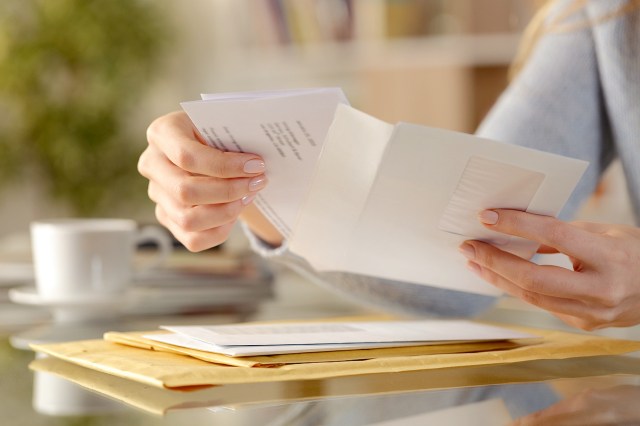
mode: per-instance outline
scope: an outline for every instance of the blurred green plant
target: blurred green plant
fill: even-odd
[[[0,130],[0,186],[13,180],[31,176],[41,179],[53,196],[66,202],[76,215],[98,215],[111,210],[118,204],[132,201],[141,194],[144,182],[136,173],[136,163],[145,135],[132,131],[131,109],[140,101],[158,63],[167,39],[166,23],[159,3],[148,0],[1,0],[0,5]]]

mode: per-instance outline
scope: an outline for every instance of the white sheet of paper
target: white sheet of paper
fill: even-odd
[[[196,339],[180,333],[173,333],[169,334],[153,334],[142,336],[148,339],[176,346],[237,357],[282,354],[288,354],[333,351],[397,347],[423,345],[435,345],[442,344],[442,342],[422,342],[360,343],[320,344],[263,345],[244,345],[240,346],[226,345],[219,345]]]
[[[263,157],[267,166],[266,175],[271,183],[259,193],[254,202],[261,211],[285,237],[289,237],[301,204],[307,193],[323,143],[338,104],[347,102],[345,95],[340,88],[325,88],[287,91],[273,91],[211,95],[203,95],[204,100],[180,103],[204,139],[209,145],[224,151],[255,153]]]
[[[530,338],[537,337],[530,334],[463,320],[422,320],[418,321],[339,322],[265,324],[244,324],[213,326],[162,326],[163,329],[211,344],[226,346],[253,346],[343,344],[368,343],[419,342],[487,341]]]
[[[481,294],[499,294],[498,290],[465,269],[464,259],[456,248],[466,239],[478,239],[498,242],[500,248],[525,258],[532,257],[538,244],[515,237],[508,238],[487,230],[477,223],[476,213],[487,208],[512,208],[553,217],[558,214],[586,169],[586,162],[518,146],[496,142],[466,134],[403,123],[392,126],[345,105],[340,105],[326,138],[319,164],[328,166],[318,168],[290,241],[291,250],[308,260],[315,269],[343,271]],[[360,167],[367,169],[361,182],[350,183]],[[379,129],[380,139],[372,138],[370,129]],[[365,166],[361,153],[372,152]],[[393,132],[386,144],[381,139],[388,134],[391,127]],[[352,196],[356,192],[367,196]],[[478,179],[484,173],[487,179]]]

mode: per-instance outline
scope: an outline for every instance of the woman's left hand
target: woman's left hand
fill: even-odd
[[[628,226],[581,222],[563,222],[552,217],[505,209],[484,210],[479,215],[480,221],[489,229],[542,243],[538,253],[562,253],[567,255],[573,263],[573,271],[558,266],[540,265],[503,251],[489,244],[478,241],[467,241],[460,246],[460,250],[469,260],[467,266],[485,280],[506,292],[527,302],[549,311],[570,325],[587,330],[616,326],[630,326],[640,323],[640,228]]]

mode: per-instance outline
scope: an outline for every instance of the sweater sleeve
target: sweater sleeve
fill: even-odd
[[[563,212],[563,216],[571,215],[594,188],[602,172],[610,162],[614,154],[610,143],[608,121],[604,110],[593,38],[589,24],[580,29],[557,34],[551,33],[541,39],[524,69],[500,98],[478,131],[480,136],[590,161],[590,167]],[[412,315],[447,317],[473,316],[492,306],[496,298],[402,282],[393,282],[375,277],[337,272],[317,272],[303,259],[290,252],[285,245],[272,249],[257,238],[245,227],[254,250],[271,259],[289,266],[320,285],[355,301],[391,312]],[[579,13],[570,19],[587,21]]]
[[[371,276],[340,272],[319,272],[314,270],[307,261],[289,251],[286,240],[281,246],[275,248],[265,243],[249,230],[246,224],[242,223],[243,229],[248,238],[253,250],[264,257],[293,269],[306,278],[322,287],[358,304],[382,311],[405,316],[432,317],[472,317],[490,308],[497,301],[494,297],[443,289],[434,287],[403,282],[398,282]]]
[[[557,24],[571,30],[554,32],[552,23],[548,33],[539,40],[524,68],[499,99],[477,131],[479,135],[492,139],[585,160],[591,164],[561,214],[562,219],[571,217],[582,203],[593,191],[602,173],[610,163],[615,154],[611,140],[609,122],[604,104],[598,66],[598,61],[593,34],[594,28],[586,17],[587,9],[570,16],[569,21]],[[566,2],[560,2],[559,7],[566,6]]]

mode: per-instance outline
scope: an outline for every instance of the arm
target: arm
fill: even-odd
[[[516,297],[548,310],[570,325],[585,329],[640,324],[640,286],[638,264],[640,257],[640,230],[634,227],[587,223],[566,223],[552,218],[508,210],[494,209],[480,213],[479,219],[487,227],[497,231],[530,239],[542,244],[541,252],[566,254],[573,261],[573,270],[535,264],[478,241],[468,241],[459,248],[469,260],[468,266],[484,279]],[[601,174],[614,155],[608,110],[600,79],[599,54],[607,56],[599,24],[583,26],[581,30],[548,35],[541,40],[528,65],[500,101],[479,131],[487,136],[588,160],[591,165],[565,211],[565,216],[575,211],[581,201],[592,192]],[[620,17],[619,30],[630,29],[625,26],[624,17]],[[589,14],[589,3],[582,11]]]
[[[590,166],[563,212],[561,217],[570,217],[593,191],[602,173],[613,159],[615,152],[613,147],[606,106],[604,102],[593,27],[589,25],[585,8],[560,25],[575,25],[577,29],[570,31],[545,34],[537,43],[523,69],[500,98],[479,128],[477,134],[488,138],[589,161]],[[556,14],[561,14],[572,1],[560,1]],[[554,12],[548,19],[555,20]]]

